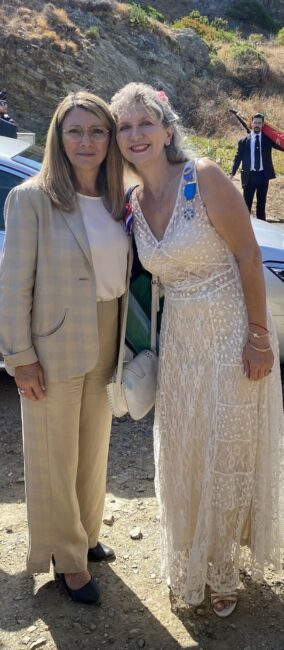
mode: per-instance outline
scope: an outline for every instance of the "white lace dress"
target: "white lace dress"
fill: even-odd
[[[260,381],[249,381],[243,374],[242,351],[247,338],[247,315],[237,262],[226,244],[211,224],[198,193],[191,202],[185,200],[183,176],[172,216],[162,240],[155,238],[146,222],[134,191],[133,198],[134,232],[140,259],[145,268],[159,277],[166,292],[160,341],[159,381],[154,424],[155,486],[160,509],[162,572],[165,577],[169,576],[173,593],[192,605],[202,602],[206,583],[219,593],[230,593],[239,586],[239,562],[251,569],[254,579],[261,579],[266,561],[280,569],[280,497],[283,493],[280,460],[282,456],[283,414],[277,343],[273,333],[273,343],[276,359],[272,374]],[[195,163],[187,163],[185,170],[191,169],[195,178]]]

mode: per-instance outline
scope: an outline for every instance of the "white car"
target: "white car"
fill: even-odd
[[[276,326],[279,340],[281,360],[284,364],[284,231],[284,224],[270,224],[252,218],[252,223],[257,240],[261,248],[267,292],[269,306]],[[34,147],[30,146],[27,142],[0,136],[0,261],[4,238],[4,232],[3,209],[5,200],[9,191],[24,180],[36,174],[40,167],[39,161],[35,160],[35,156],[38,152]],[[136,341],[129,330],[128,344],[130,349],[137,351],[137,338],[142,341],[150,327],[149,319],[139,302],[139,292],[133,290],[130,303],[133,319],[132,333],[135,329]]]
[[[269,223],[253,218],[252,223],[254,229],[255,235],[261,250],[266,287],[267,296],[269,307],[273,317],[279,341],[281,363],[284,363],[284,224],[280,223]]]

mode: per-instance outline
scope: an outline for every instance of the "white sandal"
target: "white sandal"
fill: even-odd
[[[238,601],[238,596],[237,592],[232,592],[229,594],[223,594],[212,592],[210,597],[211,599],[211,603],[213,611],[217,616],[223,618],[227,617],[231,615],[235,609]],[[227,607],[225,607],[221,610],[216,609],[215,605],[223,601],[227,601],[232,604]]]

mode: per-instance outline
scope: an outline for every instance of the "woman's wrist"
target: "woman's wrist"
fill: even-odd
[[[270,334],[268,333],[259,334],[259,333],[252,331],[254,330],[249,330],[248,335],[249,340],[257,344],[259,343],[263,343],[269,341],[270,341]]]
[[[259,343],[256,345],[253,343],[248,339],[247,344],[254,350],[263,353],[269,352],[272,349],[270,343],[260,344]]]
[[[266,325],[261,323],[249,321],[248,326],[248,342],[253,349],[258,349],[261,351],[270,349],[270,333]]]
[[[267,323],[261,323],[249,321],[248,323],[249,329],[249,330],[261,335],[262,334],[266,334],[264,333],[270,334],[269,330],[267,327]]]

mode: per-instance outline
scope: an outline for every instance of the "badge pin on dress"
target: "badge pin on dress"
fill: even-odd
[[[184,197],[186,199],[186,203],[183,214],[185,219],[188,220],[192,219],[194,216],[194,209],[192,205],[192,201],[196,194],[196,188],[197,190],[194,174],[193,168],[186,168],[184,172],[184,179],[185,183],[183,191]]]
[[[189,220],[193,218],[194,216],[194,209],[191,205],[184,207],[184,211],[183,215],[186,220]]]

